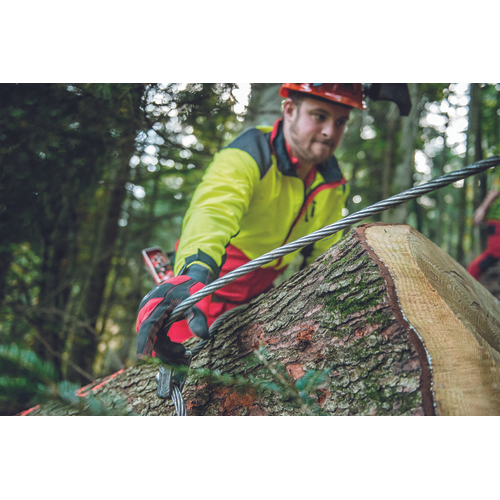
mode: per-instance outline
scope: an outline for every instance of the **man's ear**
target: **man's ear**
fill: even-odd
[[[296,104],[291,98],[287,98],[284,102],[283,107],[283,112],[284,118],[286,118],[290,120],[294,118],[295,113],[297,112],[298,108]]]

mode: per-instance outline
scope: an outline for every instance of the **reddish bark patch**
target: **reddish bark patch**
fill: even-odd
[[[92,387],[95,383],[95,381],[77,390],[75,393],[78,397],[86,397],[92,391],[94,394],[107,383],[111,380],[125,371],[125,369],[122,369],[117,372],[105,378],[98,384]],[[27,416],[33,411],[40,407],[40,405],[36,405],[38,406],[33,407],[18,414],[18,416]]]
[[[306,325],[305,328],[301,329],[298,334],[297,338],[297,342],[303,341],[310,342],[315,331],[315,327]]]
[[[262,343],[262,345],[272,344],[276,343],[279,339],[279,337],[268,337],[261,324],[256,324],[251,327],[248,331],[242,334],[240,338],[242,343],[249,351],[253,351],[259,348],[259,344]]]
[[[244,391],[237,391],[230,387],[214,387],[213,398],[215,400],[220,400],[219,413],[226,416],[233,414],[237,410],[244,407],[248,409],[250,415],[259,415],[266,414],[254,404],[257,394],[254,388],[248,388]]]
[[[79,389],[75,394],[80,397],[84,397],[88,395],[91,390],[94,394],[107,383],[125,371],[125,369],[122,369],[117,372],[109,376],[102,380],[102,382],[95,386],[91,388],[91,387],[93,383],[87,385]]]
[[[327,399],[331,397],[331,392],[329,388],[322,388],[317,390],[318,400],[318,404],[322,405]]]
[[[369,336],[370,335],[377,329],[380,327],[380,324],[369,324],[361,328],[356,330],[355,333],[356,337],[360,338]]]
[[[286,366],[286,370],[289,375],[295,380],[297,380],[303,376],[304,376],[305,372],[300,364],[296,363],[292,364],[290,364]]]
[[[266,411],[262,409],[257,406],[251,406],[253,407],[249,407],[249,415],[252,416],[267,416],[267,415]]]
[[[41,405],[37,405],[33,407],[18,414],[18,416],[26,416],[33,411],[39,408],[40,406]]]

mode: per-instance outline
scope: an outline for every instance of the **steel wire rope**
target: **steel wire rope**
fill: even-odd
[[[191,349],[192,359],[196,357],[216,334],[219,327],[225,320],[229,313],[233,313],[236,309],[240,309],[245,305],[241,305],[225,312],[215,320],[209,329],[210,338],[206,339],[202,339]],[[187,411],[180,387],[175,383],[173,383],[170,399],[174,402],[175,411],[177,416],[187,416]]]
[[[265,254],[241,266],[209,284],[185,300],[174,309],[164,328],[168,330],[180,315],[200,300],[239,278],[269,262],[295,251],[319,240],[333,235],[339,231],[348,227],[366,218],[450,184],[477,174],[500,164],[500,156],[495,156],[480,161],[456,171],[447,174],[388,198],[344,218],[334,223]],[[222,318],[228,313],[233,313],[240,306],[223,314],[215,321],[210,329],[210,338],[200,340],[196,346],[192,349],[193,357],[201,351],[215,335],[217,327],[222,323]],[[179,386],[173,385],[172,398],[178,416],[186,416],[187,412]]]
[[[500,164],[500,156],[494,156],[475,163],[456,171],[447,174],[393,196],[343,218],[343,219],[287,244],[250,261],[209,284],[185,300],[174,309],[165,327],[169,328],[186,310],[203,298],[211,294],[226,285],[269,262],[295,251],[319,240],[333,235],[339,231],[366,218],[450,184],[477,174]]]
[[[177,416],[187,416],[187,411],[186,406],[184,402],[180,388],[176,385],[174,384],[172,388],[172,392],[171,397],[174,403],[175,409]]]

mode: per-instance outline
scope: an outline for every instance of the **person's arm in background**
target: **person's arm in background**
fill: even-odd
[[[499,195],[499,191],[493,188],[487,195],[484,199],[480,206],[475,210],[473,217],[473,224],[477,226],[481,224],[485,218],[489,208]]]

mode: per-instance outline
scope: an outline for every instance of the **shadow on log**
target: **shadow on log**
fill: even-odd
[[[459,265],[435,245],[407,225],[366,224],[355,229],[312,264],[269,292],[228,317],[209,346],[195,359],[183,393],[189,415],[500,415],[500,303]],[[127,410],[140,415],[175,415],[173,404],[156,398],[155,365],[147,364],[133,367],[86,387],[82,392],[126,400]],[[75,414],[54,404],[31,409],[29,415]]]

